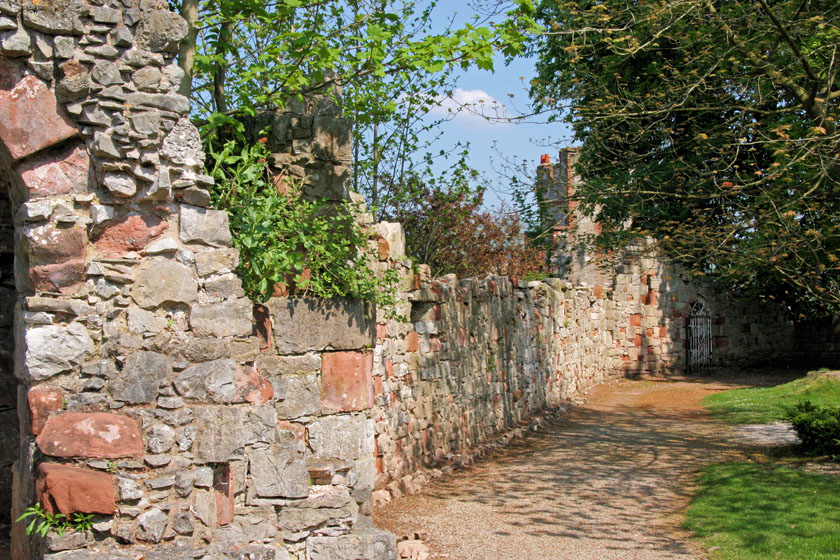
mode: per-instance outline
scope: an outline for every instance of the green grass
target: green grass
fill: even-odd
[[[840,479],[822,475],[810,474],[781,467],[744,463],[717,464],[707,468],[699,481],[699,491],[687,513],[684,526],[702,538],[712,558],[721,560],[798,559],[840,559]]]
[[[785,410],[797,402],[808,400],[818,405],[840,406],[840,382],[837,378],[816,374],[773,387],[737,389],[710,395],[704,399],[703,403],[710,412],[722,420],[732,424],[763,423],[784,420]]]

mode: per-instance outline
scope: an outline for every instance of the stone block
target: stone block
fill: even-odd
[[[378,222],[370,227],[370,231],[376,234],[387,242],[389,259],[396,262],[405,259],[405,235],[401,223]]]
[[[232,239],[229,226],[228,212],[220,210],[213,210],[182,204],[180,210],[180,239],[186,243],[196,241],[210,246],[225,247],[230,246]]]
[[[99,253],[110,256],[118,256],[128,252],[142,250],[153,239],[159,236],[168,229],[168,222],[153,214],[140,215],[132,214],[105,223],[102,231],[94,242]]]
[[[216,521],[217,526],[223,526],[232,523],[234,519],[234,510],[235,488],[233,470],[228,463],[214,472],[214,479],[213,488],[215,497],[217,518]]]
[[[176,304],[180,303],[189,304],[195,301],[198,295],[198,286],[191,269],[184,265],[172,260],[156,258],[146,260],[137,268],[134,284],[131,289],[131,296],[141,308],[155,308],[164,303]]]
[[[237,364],[231,359],[220,359],[195,365],[187,368],[177,376],[174,382],[175,388],[182,397],[203,402],[231,403],[236,400],[237,389],[235,379]]]
[[[246,298],[237,298],[215,303],[201,303],[192,306],[190,312],[190,325],[196,336],[230,337],[228,336],[250,336],[253,330],[253,304]]]
[[[31,388],[28,392],[27,397],[29,408],[30,429],[32,434],[36,436],[40,433],[51,414],[58,411],[63,407],[65,394],[63,390],[59,387],[47,386],[37,386]]]
[[[137,529],[137,540],[159,543],[163,538],[168,521],[168,515],[158,508],[154,507],[141,514],[138,518]]]
[[[94,344],[86,328],[81,323],[71,323],[67,325],[51,325],[36,327],[29,327],[26,331],[24,337],[25,345],[23,360],[18,360],[18,366],[22,368],[19,378],[39,381],[69,370],[82,363],[94,350]]]
[[[296,419],[304,416],[319,415],[321,411],[320,387],[317,374],[287,374],[274,379],[274,392],[277,400],[276,409],[279,417],[285,419]]]
[[[143,442],[137,422],[126,416],[108,413],[64,412],[49,419],[40,434],[36,439],[38,446],[44,454],[55,457],[77,457],[109,459],[127,457],[139,458],[143,456]]]
[[[228,407],[208,407],[195,407],[196,430],[195,441],[192,448],[196,463],[202,464],[211,463],[223,463],[228,461],[233,457],[241,454],[248,437],[248,430],[246,425],[247,418],[240,409]]]
[[[172,362],[170,358],[162,354],[145,351],[138,351],[129,356],[122,370],[117,377],[111,380],[108,385],[108,390],[112,397],[116,400],[133,404],[150,403],[156,400],[161,383],[168,380],[171,372]]]
[[[83,27],[81,20],[81,16],[84,11],[81,0],[66,0],[46,2],[35,0],[25,0],[21,2],[23,9],[23,21],[30,28],[52,35],[71,34],[78,35],[82,33]]]
[[[320,458],[334,458],[353,461],[374,453],[374,434],[373,421],[368,419],[363,415],[336,415],[315,419],[308,427],[308,441],[315,455]]]
[[[187,25],[185,20],[178,15],[167,10],[152,10],[143,14],[136,31],[136,41],[139,46],[153,52],[177,52],[179,42],[187,33]]]
[[[317,536],[307,539],[307,560],[356,560],[360,559],[373,560],[398,560],[395,535],[368,525],[367,527],[357,527],[349,534],[336,537]]]
[[[312,351],[328,350],[353,350],[373,346],[375,342],[375,317],[372,317],[367,306],[361,301],[340,299],[328,300],[305,297],[290,297],[288,298],[272,298],[268,303],[275,325],[275,340],[279,354],[301,354]]]
[[[76,135],[78,131],[60,109],[57,100],[45,83],[33,76],[26,76],[14,87],[7,91],[0,90],[0,115],[4,115],[0,122],[0,140],[7,148],[13,160],[19,160]]]
[[[258,373],[256,368],[248,366],[238,366],[235,374],[236,396],[238,402],[246,401],[258,405],[264,404],[270,401],[274,394],[273,386],[263,377]]]
[[[239,266],[239,255],[236,249],[229,248],[214,250],[203,251],[195,253],[195,266],[200,277],[205,277],[225,271],[233,271]]]
[[[55,463],[41,463],[37,469],[35,486],[37,499],[48,513],[54,514],[59,512],[67,516],[74,513],[113,515],[116,511],[114,477],[107,473]]]
[[[349,412],[365,410],[373,406],[374,399],[372,374],[373,368],[373,352],[346,351],[344,352],[328,352],[323,354],[322,359],[321,394],[321,401],[324,406],[333,410],[344,412]]]
[[[88,191],[90,176],[90,160],[86,150],[82,144],[75,143],[37,154],[21,163],[15,168],[27,190],[27,199],[36,199],[74,193],[82,193]]]
[[[268,449],[260,449],[253,451],[249,454],[249,471],[256,495],[262,498],[305,498],[309,496],[310,477],[303,458],[292,449],[287,447],[274,446]]]

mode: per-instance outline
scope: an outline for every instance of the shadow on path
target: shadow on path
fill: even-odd
[[[742,456],[747,450],[732,438],[730,427],[708,417],[700,403],[706,395],[736,387],[773,384],[787,380],[792,376],[742,376],[624,380],[606,383],[589,391],[584,405],[575,408],[542,431],[527,438],[465,470],[430,484],[423,493],[398,499],[373,513],[376,524],[400,535],[424,530],[429,536],[426,542],[439,558],[458,560],[570,559],[704,559],[703,551],[678,526],[691,497],[693,480],[702,466]]]

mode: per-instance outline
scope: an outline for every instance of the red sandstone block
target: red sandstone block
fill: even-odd
[[[234,495],[233,472],[227,464],[222,467],[221,471],[214,473],[214,487],[217,515],[217,526],[223,526],[232,523],[234,519]]]
[[[641,326],[642,316],[641,314],[631,314],[630,317],[630,325],[632,326],[639,327]]]
[[[659,299],[657,290],[651,290],[643,296],[642,301],[643,305],[650,305],[654,306],[658,304]]]
[[[646,331],[646,336],[649,337],[649,338],[654,336],[654,329],[652,328],[647,328]]]
[[[64,397],[64,393],[62,389],[58,387],[48,386],[37,386],[30,389],[27,396],[29,408],[30,420],[30,425],[32,434],[37,436],[41,431],[45,425],[51,413],[59,411],[63,405]]]
[[[143,443],[138,423],[127,416],[97,412],[93,413],[65,412],[49,419],[37,438],[36,442],[43,453],[50,456],[61,457],[112,458],[129,457],[141,458],[143,454]]]
[[[272,334],[273,329],[269,309],[264,305],[255,305],[253,311],[254,318],[256,329],[256,333],[260,340],[260,352],[266,352],[271,348]]]
[[[371,352],[346,351],[323,353],[322,358],[321,400],[323,406],[334,410],[347,412],[365,410],[370,408],[373,404],[373,382],[372,378],[373,356]]]
[[[394,377],[394,366],[392,361],[390,360],[386,360],[385,363],[385,367],[388,379],[389,378],[390,379]]]
[[[27,159],[17,166],[16,171],[26,187],[29,199],[43,198],[65,194],[82,192],[88,189],[90,177],[90,160],[84,145],[75,143],[69,146],[39,154]]]
[[[242,400],[259,405],[270,401],[274,395],[273,387],[271,383],[259,374],[255,367],[248,367],[238,366],[235,375],[235,381],[237,397]]]
[[[418,335],[416,331],[412,331],[405,337],[406,343],[406,352],[417,352],[419,349],[419,340]]]
[[[383,380],[381,376],[377,376],[373,378],[374,384],[374,397],[378,397],[379,395],[383,394]]]
[[[382,339],[386,338],[387,334],[387,328],[385,324],[377,324],[376,327],[376,336],[378,339]]]
[[[74,294],[85,281],[85,259],[74,259],[63,263],[49,265],[33,266],[29,268],[29,278],[34,292],[56,292],[64,294]]]
[[[279,420],[277,423],[277,430],[284,430],[293,433],[294,439],[302,442],[306,442],[306,430],[304,425],[283,420]]]
[[[153,214],[139,215],[135,214],[109,221],[95,242],[97,250],[104,255],[114,256],[143,249],[150,241],[168,229],[169,225],[166,221]]]
[[[666,326],[661,326],[659,329],[659,337],[664,338],[668,336],[668,330]]]
[[[595,285],[593,289],[593,294],[596,298],[600,298],[599,299],[603,297],[603,287],[599,285]]]
[[[643,339],[641,334],[637,334],[634,338],[634,345],[638,347],[642,346]]]
[[[468,334],[466,330],[464,328],[460,328],[459,331],[459,346],[464,347],[467,345],[468,341]]]
[[[0,140],[6,146],[13,160],[19,160],[76,135],[78,131],[69,119],[60,112],[57,100],[45,83],[33,76],[26,76],[8,91],[0,91],[0,113],[3,117],[0,121]]]
[[[111,515],[116,512],[114,478],[110,474],[67,465],[51,463],[43,463],[38,466],[35,484],[36,498],[43,506],[45,511],[51,514],[59,512],[66,515],[78,512],[87,514],[92,513]]]
[[[383,237],[379,237],[376,239],[377,247],[377,254],[380,261],[384,261],[388,259],[390,252],[390,247],[388,241]]]
[[[45,265],[66,262],[75,259],[83,259],[85,255],[87,238],[84,229],[78,227],[64,228],[58,228],[51,226],[43,226],[32,230],[27,234],[29,259],[32,265]]]
[[[442,343],[438,337],[431,337],[430,340],[430,348],[432,352],[437,352],[441,351],[442,347]]]

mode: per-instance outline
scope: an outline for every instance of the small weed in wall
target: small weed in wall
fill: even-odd
[[[70,518],[61,513],[51,514],[45,511],[40,502],[36,502],[35,504],[27,508],[20,517],[17,518],[16,522],[20,522],[30,520],[26,528],[26,534],[30,535],[36,534],[42,537],[46,536],[50,531],[54,531],[59,535],[63,535],[64,532],[71,529],[78,532],[83,532],[92,528],[93,522],[93,514],[72,513]]]

